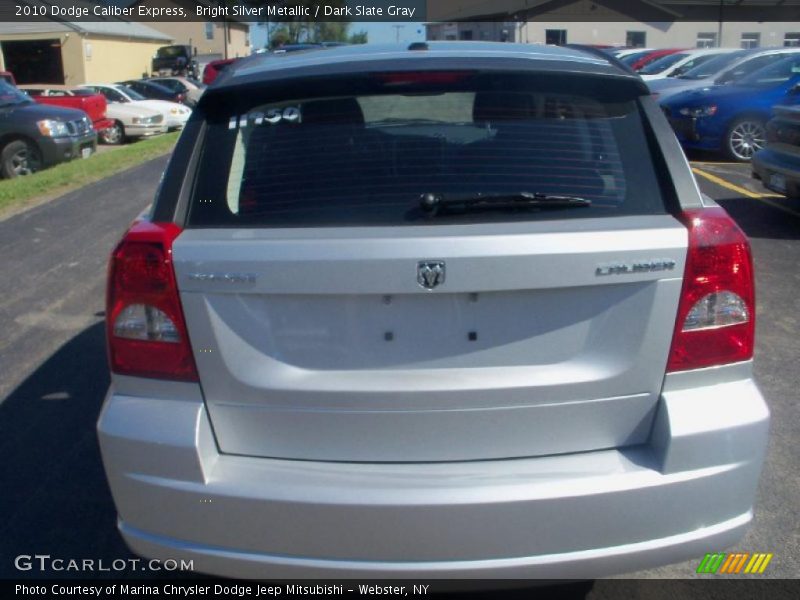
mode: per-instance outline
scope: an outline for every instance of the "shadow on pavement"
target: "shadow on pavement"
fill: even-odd
[[[102,558],[108,563],[117,558],[127,559],[132,556],[116,530],[116,514],[101,462],[95,430],[95,425],[109,381],[105,352],[103,322],[86,329],[64,345],[32,374],[0,404],[0,479],[3,483],[0,501],[0,577],[93,577],[101,574],[60,572],[16,571],[13,558],[22,554],[46,554],[63,559]]]
[[[734,164],[738,164],[737,162],[729,159],[719,152],[703,150],[685,149],[684,151],[688,160],[690,161],[707,162],[724,162]]]
[[[793,240],[800,239],[800,218],[772,206],[768,203],[757,199],[741,197],[726,198],[716,200],[734,219],[750,238],[783,239]],[[781,198],[769,198],[769,202],[786,207],[800,214],[800,201]]]
[[[101,462],[95,426],[109,382],[105,352],[104,323],[99,323],[86,329],[64,345],[35,371],[0,404],[0,480],[4,483],[0,498],[0,579],[21,578],[159,578],[158,573],[110,572],[41,571],[37,568],[18,572],[13,561],[19,555],[42,555],[69,560],[95,559],[109,566],[114,560],[133,558],[116,529],[116,514]],[[572,583],[502,591],[502,598],[551,598],[560,600],[585,598],[594,582]],[[496,591],[458,596],[479,599],[496,597]],[[180,578],[180,573],[165,574],[161,577]],[[186,573],[185,577],[203,577]]]

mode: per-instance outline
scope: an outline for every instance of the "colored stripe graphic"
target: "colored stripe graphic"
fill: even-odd
[[[696,570],[697,574],[740,574],[744,568],[743,573],[756,574],[764,573],[767,566],[773,557],[773,553],[755,553],[751,555],[750,553],[707,553]]]
[[[773,553],[755,553],[745,569],[743,573],[762,573],[765,571],[766,567],[773,557]]]
[[[734,553],[735,554],[729,554],[723,564],[719,572],[722,573],[729,573],[731,565],[738,561],[739,555]]]
[[[730,574],[737,573],[742,566],[749,555],[749,553],[733,553],[735,554],[730,554],[720,570],[719,573],[728,573]]]
[[[706,554],[696,572],[701,573],[713,574],[717,572],[726,557],[726,553],[716,553],[712,554]]]
[[[739,560],[737,564],[734,572],[738,574],[740,572],[749,556],[749,553],[743,553],[740,560]]]

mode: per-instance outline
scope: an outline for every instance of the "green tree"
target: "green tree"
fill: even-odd
[[[270,38],[268,41],[269,48],[273,49],[286,44],[292,43],[290,32],[284,24],[271,31]]]
[[[307,41],[311,43],[328,42],[344,42],[348,41],[348,30],[351,24],[347,22],[321,22],[309,22],[306,29],[307,35]]]
[[[368,33],[365,29],[357,32],[352,33],[347,41],[352,44],[364,44],[368,43]]]

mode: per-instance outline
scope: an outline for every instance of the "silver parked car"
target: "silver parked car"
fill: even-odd
[[[151,213],[128,231],[111,257],[107,321],[112,382],[98,424],[102,454],[125,542],[143,557],[193,559],[196,570],[226,576],[272,579],[306,577],[590,578],[688,559],[736,543],[749,526],[767,439],[769,412],[752,375],[755,312],[752,262],[748,241],[724,210],[702,197],[670,126],[641,79],[599,53],[556,47],[442,42],[401,47],[352,46],[248,61],[207,90],[177,144]]]

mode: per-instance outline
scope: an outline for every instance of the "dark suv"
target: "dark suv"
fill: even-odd
[[[32,173],[55,164],[80,157],[86,158],[96,151],[97,136],[90,119],[83,111],[37,104],[28,96],[4,80],[0,80],[0,171],[5,178],[11,178]]]

